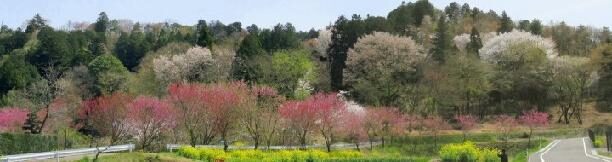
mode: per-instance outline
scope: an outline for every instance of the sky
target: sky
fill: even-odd
[[[35,13],[40,13],[54,27],[60,27],[66,25],[68,21],[79,22],[94,22],[100,12],[105,11],[110,19],[129,19],[141,22],[163,22],[168,20],[187,25],[194,25],[199,19],[210,20],[219,20],[226,24],[237,21],[242,22],[243,26],[254,24],[268,29],[278,23],[290,22],[299,30],[307,30],[311,28],[320,29],[334,22],[338,16],[357,14],[365,15],[384,16],[400,4],[403,0],[172,0],[168,1],[154,0],[3,0],[0,4],[0,22],[12,28],[23,27],[27,19],[31,19]],[[451,2],[468,3],[473,7],[477,7],[484,11],[493,10],[500,13],[504,10],[515,20],[532,19],[536,18],[541,20],[546,24],[552,21],[558,22],[563,20],[571,25],[612,26],[612,0],[429,0],[437,8],[442,9]]]

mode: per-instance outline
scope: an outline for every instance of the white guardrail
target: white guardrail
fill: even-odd
[[[31,153],[11,155],[1,156],[0,159],[1,162],[11,162],[28,161],[32,161],[48,159],[58,159],[65,157],[78,155],[93,154],[97,153],[98,150],[104,153],[114,152],[129,151],[131,152],[136,146],[133,144],[127,144],[125,145],[119,145],[107,147],[90,148],[76,149],[56,151],[51,152],[35,153]]]
[[[300,149],[303,147],[299,146],[272,146],[268,147],[264,145],[260,145],[259,148],[264,149],[276,150],[287,149]],[[355,144],[347,143],[336,143],[331,146],[331,148],[335,149],[342,148],[356,148]],[[190,145],[169,144],[167,144],[165,148],[171,152],[173,152],[173,150],[177,150],[182,146],[188,146]],[[221,145],[196,145],[196,147],[201,148],[214,148],[221,149],[225,146]],[[254,149],[254,146],[229,146],[229,149]],[[325,145],[309,145],[305,147],[308,148],[325,148]],[[365,148],[370,146],[370,143],[366,142],[361,142],[360,146]],[[373,142],[372,145],[377,145],[382,144],[379,142]]]

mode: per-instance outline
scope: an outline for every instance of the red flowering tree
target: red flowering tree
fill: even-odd
[[[176,110],[177,116],[177,121],[179,125],[184,128],[187,133],[191,146],[195,147],[196,144],[209,144],[215,136],[214,127],[213,115],[204,103],[203,98],[205,91],[205,86],[198,84],[171,84],[168,88],[168,94],[167,99],[173,106]]]
[[[351,112],[344,116],[345,117],[343,121],[343,126],[341,129],[345,137],[349,140],[355,144],[357,150],[360,150],[360,143],[368,140],[368,136],[366,131],[364,127],[365,115],[365,113],[359,112]]]
[[[239,112],[241,125],[245,127],[254,144],[254,148],[257,149],[262,141],[269,147],[271,143],[273,136],[276,132],[279,122],[278,107],[284,99],[278,95],[277,91],[273,88],[265,86],[253,86],[250,90],[250,94],[245,105]]]
[[[131,134],[135,136],[138,141],[138,144],[142,149],[147,150],[153,143],[161,140],[164,132],[166,132],[174,128],[176,124],[175,111],[169,103],[163,101],[153,97],[148,97],[142,96],[137,98],[128,105],[128,110],[127,110],[130,129]]]
[[[316,112],[307,105],[306,101],[287,101],[280,106],[279,110],[280,116],[284,119],[285,123],[289,127],[296,132],[299,142],[304,149],[307,143],[307,138],[309,134],[316,126],[315,124],[316,120]]]
[[[342,121],[347,113],[347,108],[344,101],[340,99],[336,93],[331,93],[327,94],[319,93],[312,96],[307,99],[309,107],[315,110],[316,117],[317,121],[316,120],[317,127],[319,131],[324,138],[326,147],[328,152],[331,152],[331,146],[335,141],[340,130]]]
[[[320,93],[312,96],[303,101],[288,101],[281,105],[279,112],[282,117],[293,130],[296,131],[300,144],[305,148],[307,141],[307,137],[311,131],[317,129],[325,139],[325,143],[328,151],[330,151],[333,143],[338,133],[342,117],[346,112],[346,106],[342,100],[338,98],[335,93],[328,94]]]
[[[466,141],[466,137],[468,132],[473,129],[476,128],[477,124],[477,118],[471,115],[456,115],[455,118],[456,121],[463,133],[463,141]]]
[[[439,133],[441,130],[450,129],[451,127],[446,120],[443,119],[439,116],[429,116],[423,120],[423,128],[428,132],[434,137],[434,148],[438,147],[437,146],[437,137]]]
[[[389,136],[394,136],[403,134],[408,124],[406,118],[396,108],[390,107],[380,107],[378,108],[371,108],[367,109],[364,121],[364,128],[367,133],[368,139],[370,142],[370,147],[372,150],[372,144],[376,137],[380,137],[383,148],[385,145],[385,138]]]
[[[518,125],[518,122],[515,117],[510,116],[506,115],[500,115],[496,117],[495,125],[502,133],[504,141],[507,143],[509,135]]]
[[[547,126],[548,124],[548,119],[549,115],[547,113],[543,112],[538,112],[538,111],[534,109],[529,111],[523,112],[523,113],[519,118],[520,123],[529,127],[528,147],[530,147],[532,133],[534,128],[543,127]]]
[[[0,132],[11,132],[20,130],[23,128],[21,128],[25,122],[27,118],[28,113],[27,109],[25,109],[14,107],[7,107],[5,108],[0,108]]]
[[[82,108],[80,114],[81,118],[84,122],[82,126],[89,131],[90,136],[99,138],[108,136],[109,140],[107,147],[126,140],[129,138],[129,128],[127,120],[127,105],[132,101],[132,97],[122,93],[115,93],[109,96],[103,96],[87,101],[83,102]],[[98,150],[98,154],[96,154],[94,159],[97,159],[100,153],[105,150]],[[98,140],[94,140],[96,147],[100,144]]]
[[[213,84],[205,86],[204,94],[202,99],[207,110],[209,110],[212,115],[213,122],[215,126],[215,130],[221,138],[223,142],[224,146],[224,150],[227,151],[229,146],[229,140],[228,138],[230,134],[236,127],[237,123],[239,123],[239,110],[248,103],[247,100],[248,90],[247,85],[243,82],[231,82],[233,83],[222,84]]]

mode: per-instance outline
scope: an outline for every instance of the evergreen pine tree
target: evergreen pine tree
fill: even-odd
[[[502,13],[502,14],[500,27],[498,31],[500,33],[511,32],[513,30],[514,26],[514,25],[511,19],[504,10]]]
[[[478,31],[474,26],[470,34],[470,41],[467,45],[467,50],[469,54],[472,54],[476,56],[477,57],[479,57],[479,49],[483,47],[482,41],[480,37],[480,35]]]
[[[211,49],[212,43],[212,36],[207,25],[205,20],[199,20],[197,26],[197,34],[196,45],[200,46],[201,47],[206,47],[210,49]]]
[[[442,15],[439,19],[437,26],[435,37],[433,40],[433,43],[434,47],[433,47],[431,52],[432,54],[432,58],[440,63],[444,63],[446,55],[450,50],[452,46],[451,45],[451,39],[450,35],[448,31],[448,26],[446,20],[446,16]]]
[[[94,31],[97,32],[102,33],[106,32],[110,24],[110,21],[108,17],[105,12],[101,12],[94,26]]]
[[[533,20],[530,25],[530,32],[535,35],[541,35],[542,33],[543,28],[541,22],[542,21],[535,19],[537,20]]]

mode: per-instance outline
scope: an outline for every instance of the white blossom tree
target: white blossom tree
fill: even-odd
[[[482,58],[484,60],[491,63],[497,63],[500,61],[518,61],[525,52],[517,52],[511,50],[525,50],[534,49],[541,50],[545,55],[546,53],[546,58],[551,59],[558,56],[558,54],[555,50],[555,43],[550,39],[546,39],[528,32],[515,31],[511,32],[504,33],[485,41],[484,45],[479,51]],[[522,46],[527,46],[527,48],[512,48],[519,45]]]
[[[189,81],[202,80],[207,79],[203,77],[209,77],[206,74],[210,73],[215,60],[214,60],[210,50],[206,48],[197,47],[193,47],[185,53],[171,56],[165,56],[163,55],[156,58],[153,61],[156,78],[166,84],[174,82],[183,81]]]
[[[458,35],[453,38],[453,42],[457,48],[457,49],[461,51],[465,51],[467,44],[471,42],[470,38],[470,34],[463,33],[465,34]]]
[[[331,39],[332,33],[330,30],[319,30],[319,34],[317,38],[314,40],[316,40],[315,47],[314,47],[318,54],[325,56],[327,52],[326,53],[327,49],[331,43]]]
[[[400,89],[415,79],[417,71],[417,66],[425,59],[426,55],[421,52],[422,47],[414,42],[411,38],[398,36],[383,32],[374,32],[373,34],[367,35],[359,39],[354,46],[354,48],[349,50],[345,70],[346,82],[354,91],[357,95],[358,100],[364,101],[370,104],[376,104],[391,105],[399,100],[401,93]]]
[[[552,40],[540,37],[527,32],[514,31],[501,34],[485,42],[482,48],[479,50],[481,59],[494,65],[497,69],[492,81],[494,89],[496,93],[496,100],[501,109],[506,109],[517,112],[524,110],[535,108],[544,108],[547,98],[551,97],[549,92],[551,87],[552,77],[551,73],[552,69],[551,63],[558,55],[555,49],[555,45]],[[516,109],[507,109],[513,107]]]

